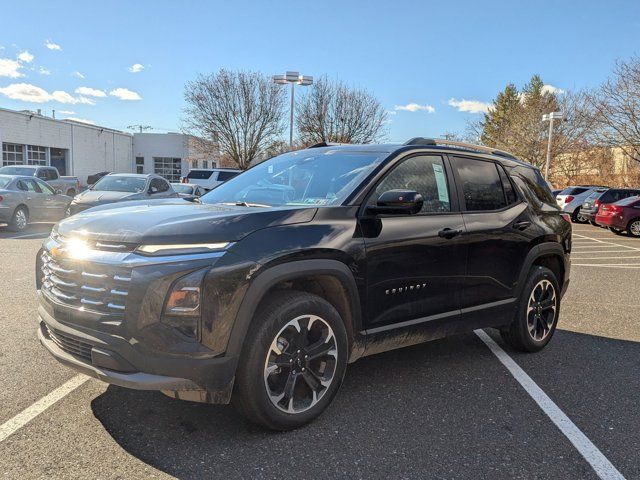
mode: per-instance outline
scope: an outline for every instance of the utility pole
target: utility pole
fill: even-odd
[[[301,75],[297,72],[288,71],[283,75],[274,75],[273,78],[274,83],[279,84],[291,84],[290,115],[290,147],[293,147],[293,136],[294,114],[294,88],[296,84],[303,86],[310,86],[313,82],[313,77]]]
[[[150,130],[153,128],[152,127],[148,125],[136,124],[134,125],[127,126],[127,129],[134,130],[138,129],[139,131],[139,133],[141,133],[145,130]]]
[[[561,112],[550,112],[552,113],[542,115],[542,121],[549,121],[548,140],[547,151],[545,167],[545,173],[544,178],[548,181],[549,170],[551,161],[552,138],[553,132],[554,120],[563,120],[564,116]]]

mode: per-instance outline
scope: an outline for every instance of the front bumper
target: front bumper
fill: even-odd
[[[132,345],[120,336],[62,323],[55,318],[48,312],[41,295],[41,303],[38,311],[39,319],[38,338],[42,344],[58,361],[80,372],[111,384],[139,390],[160,390],[176,392],[207,391],[215,394],[218,398],[227,399],[231,391],[237,361],[235,357],[226,356],[203,359],[185,357],[157,359],[149,357],[142,359],[146,363],[153,364],[154,374],[141,370],[136,365],[140,360]]]

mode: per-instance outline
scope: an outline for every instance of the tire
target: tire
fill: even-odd
[[[580,212],[581,207],[577,207],[574,211],[571,216],[571,218],[574,223],[583,224],[588,223],[588,219],[581,215]]]
[[[609,227],[610,231],[617,235],[622,235],[624,232],[624,230],[621,230],[613,227]]]
[[[508,330],[502,330],[501,335],[505,342],[516,350],[524,352],[535,352],[540,350],[548,344],[554,334],[558,319],[560,307],[560,291],[557,280],[553,272],[546,267],[534,266],[531,271],[522,291],[515,317]],[[538,300],[543,306],[546,302],[547,308],[539,308]]]
[[[595,221],[589,221],[589,223],[593,226],[597,226],[595,227],[599,226]]]
[[[8,226],[8,230],[16,232],[23,231],[28,225],[29,216],[28,209],[24,206],[18,206],[14,212],[10,222]]]
[[[327,408],[335,396],[342,382],[346,368],[348,353],[348,342],[345,326],[339,314],[332,305],[320,297],[309,293],[296,291],[281,291],[273,294],[266,304],[261,304],[247,335],[236,374],[232,403],[249,421],[270,429],[282,431],[297,428],[313,420]],[[327,350],[321,357],[309,360],[314,344],[316,353]],[[305,326],[311,326],[305,343],[297,331],[305,332]],[[301,349],[295,348],[296,343]]]
[[[628,223],[626,231],[627,231],[629,235],[636,238],[640,238],[640,218],[636,218],[634,219],[633,219]]]

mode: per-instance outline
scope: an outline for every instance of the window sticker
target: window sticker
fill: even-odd
[[[438,191],[438,198],[440,202],[448,203],[449,199],[446,179],[442,165],[433,163],[432,165],[434,172],[435,177]]]

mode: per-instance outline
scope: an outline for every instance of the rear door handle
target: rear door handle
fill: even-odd
[[[523,230],[527,228],[531,225],[531,221],[521,220],[519,221],[514,222],[513,227],[514,228],[519,230]]]
[[[461,229],[457,229],[445,228],[438,232],[438,236],[442,238],[450,239],[456,236],[461,234],[463,232]]]

